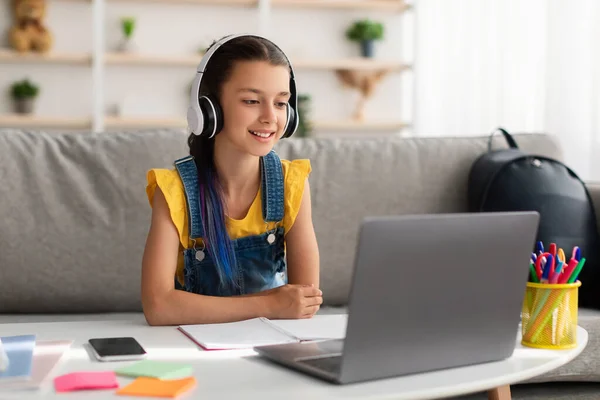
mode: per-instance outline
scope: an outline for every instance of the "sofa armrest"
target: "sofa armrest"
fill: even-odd
[[[585,184],[590,194],[596,213],[598,228],[600,232],[600,182],[596,181],[594,182],[586,182]]]

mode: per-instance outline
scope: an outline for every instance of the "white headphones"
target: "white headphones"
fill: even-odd
[[[223,126],[223,112],[217,100],[211,96],[200,95],[200,88],[204,72],[213,54],[224,44],[233,39],[246,36],[250,36],[268,40],[262,36],[251,34],[238,34],[228,36],[218,41],[206,52],[197,68],[197,72],[194,80],[192,84],[190,103],[187,113],[187,118],[188,128],[190,132],[198,136],[203,136],[212,138],[219,133]],[[294,74],[292,66],[287,57],[282,51],[290,67],[290,99],[287,108],[287,114],[286,123],[282,137],[285,138],[292,136],[297,130],[299,121],[297,107],[297,95]],[[269,41],[276,47],[281,50],[277,45]]]

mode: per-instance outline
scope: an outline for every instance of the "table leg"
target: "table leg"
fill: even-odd
[[[509,385],[505,385],[497,388],[492,389],[488,391],[488,400],[511,400],[511,394],[510,387]]]

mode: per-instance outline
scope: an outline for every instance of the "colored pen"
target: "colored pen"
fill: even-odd
[[[564,269],[563,273],[560,278],[558,283],[562,284],[567,283],[568,280],[577,266],[578,262],[575,258],[571,258],[568,263],[568,264]]]
[[[531,254],[531,260],[534,264],[537,260],[537,256],[533,251]]]
[[[557,283],[562,271],[563,265],[564,267],[564,262],[560,260],[559,260],[555,269],[553,272],[552,276],[550,277],[550,281],[549,283],[555,284]]]
[[[535,264],[536,272],[538,276],[538,279],[541,279],[543,272],[544,268],[543,263],[545,266],[546,260],[547,262],[546,257],[550,254],[548,253],[543,253],[538,256]]]
[[[554,256],[556,256],[557,249],[557,245],[555,243],[551,243],[549,247],[549,253],[553,255]]]
[[[579,247],[578,246],[574,246],[573,250],[572,251],[571,258],[573,259],[577,259],[578,261],[577,254],[578,256],[578,251]]]
[[[549,254],[546,259],[546,262],[544,266],[543,271],[542,277],[540,280],[541,283],[548,283],[550,275],[550,271],[554,268],[554,258],[552,254]]]
[[[575,269],[569,278],[567,282],[568,283],[573,283],[575,282],[583,267],[585,263],[586,259],[584,258],[582,258],[578,263]]]
[[[559,259],[564,263],[566,261],[565,254],[562,248],[559,248],[557,254]]]
[[[530,262],[529,265],[530,269],[531,281],[535,283],[539,283],[539,281],[535,268],[534,264]]]
[[[538,241],[537,244],[538,254],[540,255],[544,253],[544,247],[542,241]]]
[[[0,340],[0,371],[4,371],[8,368],[9,364],[9,360],[7,355],[3,347],[1,339]]]

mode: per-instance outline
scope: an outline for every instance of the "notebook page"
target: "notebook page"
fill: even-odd
[[[291,336],[301,340],[341,339],[345,338],[347,322],[347,315],[342,314],[336,315],[316,315],[309,319],[300,319],[270,320],[269,322]]]
[[[250,348],[257,346],[292,343],[299,341],[287,335],[283,332],[272,326],[264,318],[255,318],[244,321],[212,324],[184,325],[179,326],[179,329],[199,345],[208,350],[225,349],[239,349]]]

